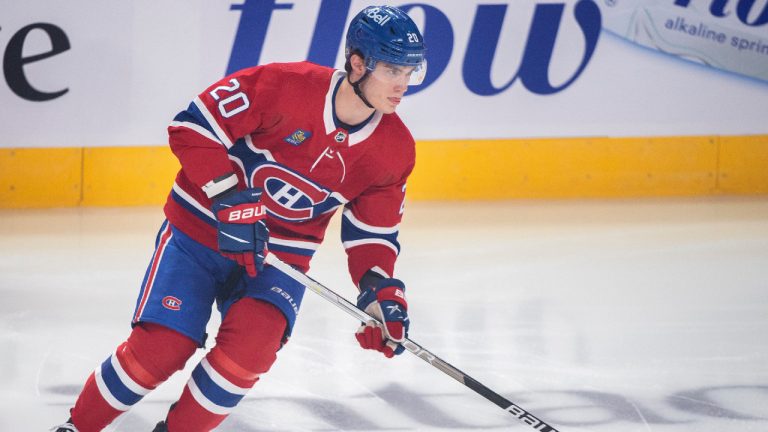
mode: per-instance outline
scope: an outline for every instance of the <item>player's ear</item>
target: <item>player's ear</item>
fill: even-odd
[[[358,77],[361,77],[365,72],[365,62],[363,58],[357,53],[353,53],[349,59],[352,73]]]

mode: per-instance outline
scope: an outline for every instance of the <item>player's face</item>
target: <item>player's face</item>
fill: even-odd
[[[376,109],[386,114],[393,113],[401,101],[404,94],[407,89],[411,75],[414,71],[414,67],[395,65],[381,61],[376,64],[376,67],[367,81],[364,90],[367,99]]]

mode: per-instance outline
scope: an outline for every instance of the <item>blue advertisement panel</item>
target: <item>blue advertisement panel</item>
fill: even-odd
[[[768,2],[761,0],[559,0],[457,1],[425,0],[412,2],[384,1],[408,12],[422,29],[428,48],[428,69],[424,83],[411,88],[399,110],[417,139],[469,139],[551,137],[699,135],[743,135],[768,133],[764,113],[768,103]],[[346,22],[370,2],[355,0],[232,0],[104,1],[0,0],[0,53],[3,57],[3,73],[0,84],[0,147],[66,147],[164,145],[165,129],[175,114],[212,81],[241,68],[270,62],[309,61],[343,69]]]

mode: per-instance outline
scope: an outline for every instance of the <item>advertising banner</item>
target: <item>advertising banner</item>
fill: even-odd
[[[422,29],[428,48],[429,66],[424,84],[411,88],[399,111],[417,139],[474,139],[612,136],[744,135],[768,133],[768,2],[764,0],[422,0],[415,2],[382,1],[406,10]],[[348,19],[371,2],[355,0],[227,0],[103,1],[0,0],[0,53],[3,57],[3,73],[0,79],[0,147],[80,147],[164,145],[169,121],[210,83],[239,68],[271,62],[307,60],[339,68],[344,66],[344,36]]]
[[[619,36],[646,47],[681,58],[730,72],[768,82],[768,6],[765,1],[681,0],[672,1],[662,0],[610,0],[605,2],[603,12],[605,29]]]

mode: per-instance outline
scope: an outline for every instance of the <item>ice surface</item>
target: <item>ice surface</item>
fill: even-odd
[[[502,203],[409,203],[401,230],[402,251],[397,274],[408,286],[413,339],[479,381],[564,431],[711,432],[768,430],[768,197],[598,201],[521,201]],[[160,208],[0,210],[0,431],[41,431],[63,421],[87,375],[127,336],[135,298],[163,216]],[[277,362],[218,430],[227,431],[425,431],[534,430],[478,395],[409,353],[392,360],[359,349],[352,335],[357,322],[312,293],[307,293],[293,339],[279,354]],[[116,421],[110,431],[150,431],[178,396],[195,361]],[[325,245],[320,248],[309,275],[350,298],[354,295],[339,240],[338,218],[334,220]],[[212,320],[208,331],[214,334],[218,319]]]

